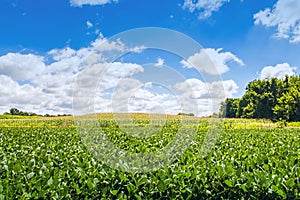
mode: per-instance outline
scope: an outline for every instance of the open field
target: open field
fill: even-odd
[[[267,120],[248,120],[226,119],[222,125],[221,130],[222,134],[217,138],[217,142],[208,153],[203,156],[201,149],[202,144],[209,128],[209,119],[190,118],[191,124],[199,125],[196,136],[186,152],[172,163],[156,171],[146,173],[126,172],[112,169],[92,156],[82,142],[72,118],[67,117],[63,118],[6,119],[0,120],[0,199],[51,199],[151,199],[300,199],[300,128],[299,123],[292,123],[283,128]],[[97,116],[102,129],[115,145],[127,151],[135,153],[154,152],[173,140],[179,127],[178,118],[169,116],[167,121],[159,133],[145,138],[137,137],[124,133],[116,123],[111,120],[111,114]],[[153,127],[149,126],[147,115],[136,114],[131,117],[137,120],[138,124],[131,124],[133,131],[136,126],[142,126],[151,132]]]

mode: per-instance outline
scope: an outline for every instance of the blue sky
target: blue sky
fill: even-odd
[[[299,57],[300,49],[300,2],[296,0],[195,0],[154,0],[150,1],[108,0],[45,0],[41,1],[19,0],[5,0],[0,2],[0,24],[1,28],[0,47],[0,112],[8,111],[12,107],[40,113],[73,113],[72,106],[74,86],[74,79],[80,71],[80,63],[85,56],[93,50],[93,45],[100,44],[115,35],[131,29],[146,27],[159,27],[178,31],[190,37],[200,44],[216,65],[222,80],[225,97],[239,97],[243,95],[244,89],[248,82],[254,79],[276,77],[280,78],[286,74],[299,74],[300,61]],[[197,74],[195,70],[183,65],[183,60],[167,52],[151,50],[142,50],[114,61],[111,69],[117,71],[114,78],[120,77],[119,67],[130,70],[135,67],[137,74],[142,65],[151,62],[155,65],[165,65],[173,67],[190,83],[196,87],[200,87],[205,82]],[[157,105],[161,106],[158,112],[175,113],[179,111],[178,104],[171,102],[172,98],[156,87],[146,90],[151,87],[142,87],[133,95],[148,94],[147,100],[126,106],[134,111],[148,111]],[[205,100],[203,91],[195,90],[193,95],[197,97],[199,115],[206,115],[214,111],[202,105]],[[108,91],[113,92],[112,88],[106,88],[106,100],[100,98],[99,104],[109,105],[112,95],[107,95]],[[198,61],[200,54],[196,52],[185,61],[201,65]],[[100,107],[99,111],[110,111]],[[212,83],[207,88],[214,88]],[[162,101],[169,103],[163,106]],[[110,40],[108,46],[114,44]],[[173,83],[178,86],[182,83]],[[218,91],[209,91],[213,94]]]

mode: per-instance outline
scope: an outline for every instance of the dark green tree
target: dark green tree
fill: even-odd
[[[245,94],[239,99],[226,99],[221,105],[220,111],[220,115],[231,118],[231,117],[254,118],[264,118],[271,119],[275,121],[282,119],[289,121],[300,121],[300,76],[287,76],[283,79],[278,79],[276,78],[260,80],[256,80],[252,81],[247,85]]]
[[[238,117],[239,106],[239,102],[240,100],[236,98],[227,98],[225,102],[222,102],[220,110],[220,116],[223,117],[230,118],[234,118]]]
[[[10,110],[10,114],[13,115],[20,115],[20,111],[16,108],[11,108]]]

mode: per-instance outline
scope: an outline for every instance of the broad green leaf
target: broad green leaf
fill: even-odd
[[[118,192],[118,190],[110,190],[110,193],[115,196]]]
[[[228,180],[225,180],[225,184],[230,187],[234,186],[233,185],[232,181]]]

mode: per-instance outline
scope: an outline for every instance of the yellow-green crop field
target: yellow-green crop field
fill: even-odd
[[[206,155],[201,154],[201,146],[209,128],[209,119],[190,118],[191,122],[199,126],[194,140],[185,152],[172,163],[158,170],[142,173],[131,171],[122,171],[114,169],[93,157],[82,142],[73,119],[69,118],[62,118],[0,119],[0,199],[300,199],[300,123],[292,123],[283,128],[279,125],[266,120],[244,120],[230,119],[223,121],[221,133],[211,150]],[[143,138],[136,138],[124,133],[108,114],[99,116],[99,123],[107,136],[119,147],[129,151],[137,153],[155,151],[163,147],[175,137],[179,119],[175,117],[169,117],[163,128],[158,134]],[[147,128],[147,116],[135,114],[139,126],[143,125]],[[151,131],[151,125],[147,130]]]

